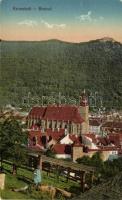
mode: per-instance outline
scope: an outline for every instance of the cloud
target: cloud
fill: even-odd
[[[122,2],[122,0],[119,1]]]
[[[92,15],[92,11],[88,11],[88,13],[86,14],[81,15],[77,17],[80,21],[84,22],[85,21],[91,22],[95,22],[99,20],[103,20],[105,18],[103,16],[97,17],[99,18],[94,18]]]
[[[56,28],[64,29],[66,26],[66,24],[50,24],[44,20],[42,18],[41,23],[44,24],[47,28],[51,29]]]
[[[92,21],[92,16],[91,18],[92,12],[90,11],[87,12],[89,13],[82,15],[81,14],[78,18],[81,20],[79,21]]]
[[[19,24],[17,25],[23,25],[31,27],[37,26],[39,24],[34,20],[25,20],[17,23]]]

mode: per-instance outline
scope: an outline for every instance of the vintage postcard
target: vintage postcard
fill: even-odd
[[[55,200],[59,199],[84,200],[99,200],[103,199],[118,200],[122,199],[122,87],[122,0],[16,0],[0,0],[0,199],[35,199]]]

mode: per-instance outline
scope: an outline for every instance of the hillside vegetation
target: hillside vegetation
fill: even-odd
[[[78,96],[80,95],[82,90],[85,88],[88,94],[96,92],[103,98],[103,105],[109,107],[113,107],[120,108],[122,105],[122,44],[117,42],[113,40],[104,40],[100,39],[102,40],[98,40],[82,43],[69,43],[56,40],[43,41],[33,42],[29,42],[1,41],[0,43],[2,51],[2,56],[0,70],[0,104],[2,105],[7,103],[22,104],[24,98],[28,96],[28,94],[36,98],[48,95],[48,96],[53,95],[53,96],[58,95],[59,92],[67,97],[74,98],[78,100]],[[37,102],[33,102],[34,105]]]
[[[97,186],[92,188],[87,192],[83,194],[78,197],[71,199],[74,200],[121,200],[122,198],[122,173],[120,173],[113,178],[108,181]]]

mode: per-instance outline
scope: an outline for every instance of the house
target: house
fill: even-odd
[[[100,133],[101,125],[100,121],[96,120],[98,119],[92,119],[92,117],[89,121],[89,132],[94,133],[99,135]]]
[[[44,131],[46,132],[42,132],[42,131],[37,125],[33,125],[30,130],[29,133],[28,142],[28,146],[32,148],[34,148],[38,146],[40,149],[49,148],[56,144],[60,138],[62,138],[64,135],[64,129],[60,129],[59,131],[53,131],[52,129],[48,129]]]
[[[61,159],[59,158],[67,159],[71,159],[72,155],[71,156],[72,150],[72,146],[71,145],[63,144],[56,144],[55,146],[54,144],[53,151],[55,153],[55,157]]]
[[[81,143],[81,137],[77,135],[73,134],[68,134],[66,135],[60,140],[60,144],[70,144],[77,143]]]
[[[60,139],[64,137],[65,133],[65,130],[64,129],[54,130],[54,131],[51,129],[47,129],[46,132],[47,138],[48,136],[47,148],[51,148],[56,144],[57,144],[59,140],[60,142]]]
[[[97,145],[97,141],[96,136],[97,135],[93,134],[89,133],[91,134],[86,134],[82,136],[82,143],[89,148],[94,149],[98,149]]]
[[[56,130],[48,129],[44,132],[36,125],[34,125],[30,128],[32,128],[29,133],[29,148],[32,148],[38,150],[51,149],[51,151],[55,153],[56,158],[71,159],[73,159],[74,162],[79,158],[86,156],[92,157],[96,152],[99,152],[103,161],[105,161],[109,159],[111,160],[117,158],[120,154],[121,156],[122,144],[122,134],[113,132],[114,133],[109,134],[105,137],[100,136],[93,133],[84,134],[80,136],[79,136],[75,134],[70,134],[66,132],[65,133],[65,129],[58,129]]]
[[[117,132],[122,131],[122,121],[108,121],[104,123],[101,127],[102,131],[116,131]]]
[[[34,149],[38,149],[39,150],[44,149],[44,146],[42,142],[42,135],[41,130],[32,130],[29,132],[28,143],[28,147]]]
[[[109,141],[113,144],[118,147],[120,147],[121,150],[122,148],[122,132],[118,133],[114,132],[115,133],[112,133],[108,135]]]
[[[91,157],[97,152],[99,152],[101,157],[103,161],[116,159],[117,158],[121,155],[122,149],[122,133],[112,133],[107,135],[106,137],[98,136],[96,134],[90,133],[88,134],[82,135],[82,145],[74,145],[73,148],[72,152],[73,157],[73,161],[76,161],[78,157],[79,158],[84,156],[88,156]]]
[[[119,148],[114,146],[104,147],[100,147],[93,149],[95,148],[84,147],[86,146],[80,146],[74,145],[72,151],[72,156],[73,154],[72,158],[74,162],[79,158],[82,158],[84,156],[92,157],[95,153],[99,152],[102,160],[104,161],[108,160],[112,160],[118,158],[120,149]]]

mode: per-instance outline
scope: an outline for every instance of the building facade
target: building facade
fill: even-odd
[[[49,105],[45,107],[41,106],[42,107],[34,107],[31,109],[27,118],[28,128],[30,129],[32,126],[37,125],[41,130],[43,132],[48,129],[57,130],[63,129],[65,130],[65,134],[71,133],[79,135],[85,134],[89,132],[89,107],[86,95],[84,93],[81,98],[81,101],[79,106],[65,105]]]

